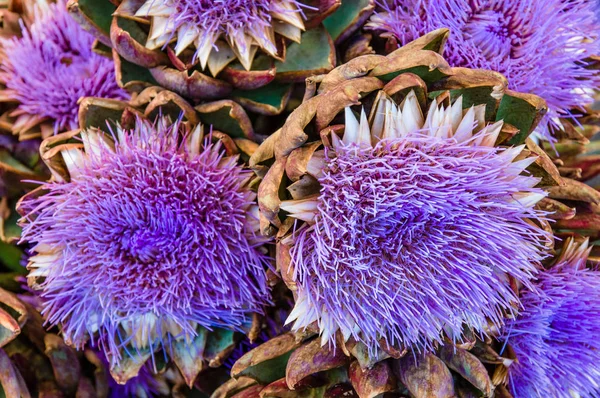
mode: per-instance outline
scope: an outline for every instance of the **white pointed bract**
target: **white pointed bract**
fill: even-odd
[[[147,0],[135,13],[135,17],[151,17],[150,32],[145,46],[151,49],[159,49],[171,42],[175,43],[174,50],[177,56],[192,45],[195,49],[195,59],[199,60],[202,69],[206,68],[210,57],[223,50],[219,48],[224,45],[236,55],[232,57],[225,57],[228,61],[218,67],[208,67],[213,75],[218,74],[226,64],[237,58],[245,69],[249,70],[259,49],[270,56],[278,57],[277,34],[294,41],[300,41],[300,33],[305,29],[299,1],[293,0]]]

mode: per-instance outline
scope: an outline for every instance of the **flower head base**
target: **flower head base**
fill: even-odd
[[[92,51],[94,37],[82,29],[67,12],[64,0],[59,0],[56,4],[37,8],[35,21],[28,30],[23,26],[23,37],[7,39],[1,41],[4,60],[0,69],[0,80],[6,87],[1,95],[20,103],[12,115],[18,117],[14,127],[16,133],[30,129],[41,122],[48,119],[53,123],[54,131],[77,128],[78,102],[81,97],[89,96],[119,99],[126,99],[129,95],[118,86],[115,78],[113,61]]]
[[[598,288],[600,281],[600,273],[585,268],[587,257],[590,251],[587,240],[580,244],[571,240],[566,243],[556,265],[544,272],[540,273],[536,283],[537,291],[528,291],[520,298],[524,308],[517,318],[507,323],[502,339],[509,343],[516,356],[516,361],[509,366],[509,388],[515,397],[566,397],[573,391],[583,396],[593,396],[598,389],[598,378],[600,374],[600,343],[597,337],[597,332],[600,327],[600,295]]]
[[[224,157],[218,145],[210,144],[207,137],[204,146],[200,125],[183,139],[184,125],[179,121],[171,124],[166,117],[153,124],[138,119],[135,129],[130,131],[117,128],[114,141],[99,131],[81,131],[82,144],[67,144],[61,152],[70,176],[68,181],[60,178],[41,187],[39,195],[24,198],[20,206],[24,226],[23,241],[34,243],[35,256],[30,259],[30,281],[42,290],[43,312],[49,323],[61,325],[65,338],[80,348],[95,332],[112,362],[126,346],[139,350],[169,344],[169,340],[194,337],[197,325],[207,328],[219,327],[239,329],[251,312],[257,312],[268,299],[264,269],[268,260],[259,247],[265,240],[256,237],[257,221],[253,219],[255,194],[248,188],[249,173],[237,164],[237,157]]]
[[[580,109],[593,102],[592,90],[600,84],[600,74],[588,67],[587,58],[600,52],[600,40],[595,40],[600,24],[594,14],[594,2],[583,0],[570,1],[556,0],[547,1],[537,0],[516,1],[502,0],[455,1],[427,0],[412,1],[397,0],[381,5],[384,11],[373,16],[368,26],[378,29],[383,29],[396,38],[403,45],[429,31],[444,27],[450,28],[451,34],[444,55],[451,65],[496,70],[508,78],[511,89],[540,96],[548,102],[549,112],[540,126],[548,139],[554,128],[561,128],[558,118],[574,118],[572,110]]]
[[[248,71],[259,48],[271,56],[278,57],[276,33],[291,40],[299,42],[301,32],[304,28],[299,2],[293,0],[147,0],[137,12],[137,16],[152,16],[151,29],[146,46],[152,49],[160,48],[177,36],[175,51],[177,56],[192,44],[195,48],[195,57],[199,59],[201,67],[205,69],[207,65],[213,74],[220,69],[216,64],[220,64],[226,59],[237,58]],[[216,59],[215,52],[219,55]],[[224,38],[226,42],[219,40]]]
[[[148,363],[141,367],[138,375],[128,380],[126,384],[119,384],[112,376],[108,375],[109,398],[140,397],[144,397],[148,398],[163,395],[165,388],[168,392],[168,386],[163,386],[164,381],[159,379],[152,371],[151,364]],[[105,355],[100,351],[97,356],[105,368],[111,368]]]
[[[321,188],[319,195],[296,201],[283,201],[280,208],[307,223],[290,237],[292,263],[298,288],[296,306],[288,319],[297,330],[317,320],[323,343],[335,341],[335,333],[340,330],[345,340],[351,337],[373,349],[382,341],[392,346],[413,346],[418,350],[428,350],[443,340],[444,331],[451,339],[461,341],[464,325],[484,333],[489,322],[497,326],[503,325],[503,311],[512,311],[511,307],[518,299],[505,279],[513,278],[527,286],[541,257],[540,240],[544,235],[526,219],[541,217],[532,206],[545,195],[533,186],[540,180],[520,173],[534,161],[530,158],[513,162],[523,147],[502,150],[494,146],[503,122],[485,125],[482,106],[463,112],[461,96],[447,109],[433,102],[425,118],[415,95],[412,91],[400,106],[384,95],[377,100],[369,119],[363,111],[359,122],[347,107],[343,139],[332,133],[332,143],[308,167],[316,171]]]

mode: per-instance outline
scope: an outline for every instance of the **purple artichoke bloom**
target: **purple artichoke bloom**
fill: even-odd
[[[472,1],[456,0],[395,0],[381,3],[383,11],[373,16],[368,26],[375,29],[382,29],[396,38],[403,45],[432,30],[446,27],[451,30],[444,56],[452,66],[497,70],[508,78],[510,89],[540,96],[548,103],[549,111],[540,125],[540,132],[547,138],[551,139],[553,129],[561,128],[560,118],[570,118],[576,122],[576,115],[571,112],[593,103],[593,92],[600,84],[600,76],[596,70],[588,69],[587,57],[600,53],[600,42],[597,38],[600,26],[594,10],[594,2],[587,0],[522,0],[476,0]]]
[[[308,167],[321,183],[321,194],[307,199],[284,201],[280,207],[291,216],[308,222],[282,243],[292,245],[291,255],[297,289],[296,304],[288,320],[296,331],[318,321],[323,343],[334,343],[338,329],[345,339],[352,337],[375,351],[380,343],[426,351],[443,342],[444,333],[453,340],[461,341],[465,325],[484,334],[490,322],[501,327],[505,314],[519,300],[506,279],[512,278],[528,286],[543,255],[541,247],[543,232],[527,220],[542,217],[533,207],[544,195],[536,186],[540,179],[520,174],[535,159],[529,158],[513,162],[523,147],[504,149],[493,147],[503,122],[484,126],[482,107],[471,108],[463,115],[461,98],[448,108],[434,102],[425,118],[412,91],[402,105],[396,106],[390,99],[380,99],[371,122],[363,111],[359,122],[347,107],[343,140],[332,134],[332,146],[324,149]]]
[[[237,58],[248,71],[259,48],[272,57],[279,58],[275,33],[299,43],[301,32],[305,29],[299,1],[293,0],[146,0],[136,13],[138,17],[152,17],[151,29],[146,46],[151,49],[162,48],[176,36],[175,52],[177,56],[190,46],[195,46],[195,58],[199,59],[202,70],[208,66],[212,73],[222,69],[223,62],[227,63]]]
[[[590,250],[586,239],[583,243],[567,242],[560,257],[555,265],[547,271],[539,273],[535,291],[526,291],[521,297],[523,309],[517,318],[507,322],[501,339],[507,341],[516,355],[516,361],[509,366],[509,389],[516,398],[525,397],[570,397],[572,392],[584,397],[594,396],[599,387],[600,373],[600,341],[597,335],[600,325],[600,272],[585,269],[586,260]]]
[[[121,99],[125,99],[129,96],[116,82],[113,61],[92,51],[94,37],[83,29],[67,12],[64,0],[60,0],[56,3],[45,6],[40,4],[35,13],[35,20],[29,28],[23,27],[23,36],[1,40],[3,60],[0,70],[0,82],[6,86],[0,95],[20,103],[11,116],[19,116],[14,127],[23,129],[32,127],[44,120],[51,120],[55,131],[74,129],[78,127],[78,99],[88,96]]]
[[[250,313],[261,311],[269,296],[264,269],[269,259],[263,252],[264,239],[256,236],[259,227],[254,193],[248,186],[252,173],[239,166],[237,157],[225,156],[220,147],[203,138],[201,126],[187,133],[183,123],[161,118],[154,124],[139,119],[131,132],[118,127],[112,138],[97,130],[81,131],[82,145],[65,145],[61,153],[69,173],[69,180],[55,174],[55,180],[43,185],[38,194],[25,197],[20,205],[23,229],[22,241],[33,244],[36,255],[30,258],[30,283],[42,291],[43,314],[51,325],[59,324],[66,340],[81,348],[89,337],[98,334],[98,342],[112,363],[118,362],[123,350],[142,353],[149,347],[169,347],[173,339],[187,341],[196,335],[198,326],[210,329],[217,327],[241,330]]]

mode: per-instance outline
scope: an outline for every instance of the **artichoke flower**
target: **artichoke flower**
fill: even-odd
[[[372,359],[411,349],[418,353],[431,352],[448,340],[461,345],[470,333],[484,335],[502,326],[507,316],[518,312],[517,287],[531,285],[531,280],[552,243],[544,213],[534,207],[547,193],[536,185],[549,180],[546,161],[531,154],[536,145],[526,139],[545,112],[545,102],[538,97],[506,90],[507,80],[496,72],[449,67],[440,54],[448,30],[432,32],[387,56],[363,55],[308,83],[306,100],[288,118],[283,128],[265,140],[253,155],[249,163],[263,179],[258,191],[262,232],[277,238],[277,266],[285,283],[295,292],[295,306],[287,322],[293,323],[292,330],[319,332],[322,344],[331,347],[359,343]]]
[[[600,22],[595,11],[597,5],[594,1],[580,0],[566,1],[560,0],[526,0],[522,1],[496,0],[470,2],[461,0],[389,0],[378,2],[379,7],[365,27],[401,46],[434,29],[449,28],[452,32],[444,56],[454,66],[489,69],[502,73],[509,79],[509,89],[541,96],[548,103],[548,111],[539,125],[538,131],[546,139],[553,141],[566,135],[579,124],[579,119],[586,106],[591,104],[600,81],[597,65],[597,56],[600,52],[600,41],[598,37]]]
[[[536,281],[537,291],[526,291],[520,296],[524,307],[519,316],[507,323],[498,339],[505,343],[514,360],[498,368],[495,376],[499,378],[504,377],[509,391],[516,397],[536,397],[595,396],[598,390],[598,378],[600,374],[600,345],[595,335],[600,325],[600,298],[597,287],[600,282],[600,272],[586,268],[586,261],[592,247],[588,247],[588,238],[577,240],[570,238],[565,243],[559,256],[550,268],[540,273]]]
[[[264,238],[257,235],[259,227],[252,174],[242,164],[256,146],[246,137],[233,139],[222,131],[206,129],[199,119],[209,114],[206,105],[236,114],[228,104],[206,104],[195,109],[176,94],[151,86],[127,103],[115,100],[88,98],[82,100],[79,115],[80,128],[44,140],[40,151],[53,176],[52,180],[23,197],[18,207],[22,217],[22,242],[32,244],[28,280],[30,286],[40,291],[43,314],[48,324],[59,326],[66,342],[78,349],[90,344],[99,348],[109,361],[113,378],[121,384],[134,377],[149,359],[154,366],[161,350],[173,360],[190,387],[200,371],[220,366],[233,349],[239,332],[252,331],[253,314],[262,313],[262,306],[270,301],[265,271],[269,264]],[[248,134],[244,117],[226,119],[229,130]]]
[[[94,32],[102,44],[112,47],[117,67],[117,75],[122,77],[122,84],[133,89],[148,84],[158,84],[190,100],[200,100],[228,98],[235,100],[254,112],[270,115],[282,113],[291,94],[293,82],[303,82],[306,77],[327,72],[335,66],[337,55],[333,44],[344,40],[364,23],[374,9],[374,1],[286,0],[226,0],[206,1],[174,0],[120,1],[116,7],[108,0],[70,0],[67,7],[87,30]]]
[[[524,308],[519,315],[508,320],[503,329],[494,331],[493,337],[482,339],[471,335],[468,342],[457,344],[448,341],[433,352],[427,354],[388,351],[382,356],[373,359],[364,345],[354,343],[332,347],[322,346],[316,333],[286,333],[259,346],[238,360],[231,370],[233,378],[214,392],[213,398],[231,396],[239,398],[251,396],[287,397],[292,396],[357,396],[361,398],[370,398],[386,393],[390,393],[419,398],[434,397],[544,397],[593,396],[597,390],[598,364],[598,345],[594,332],[598,327],[598,304],[596,291],[598,271],[586,268],[586,260],[592,248],[586,238],[567,239],[557,256],[545,262],[546,270],[540,272],[534,290],[521,290],[520,295]]]
[[[23,14],[24,28],[0,40],[0,56],[3,60],[0,70],[0,97],[2,102],[15,103],[2,116],[3,124],[22,140],[38,137],[46,138],[53,134],[77,127],[78,100],[88,96],[118,99],[125,99],[129,97],[128,93],[117,85],[113,63],[111,59],[92,51],[93,36],[83,30],[67,12],[65,1],[59,0],[56,4],[42,0],[24,2],[28,7],[29,13]]]

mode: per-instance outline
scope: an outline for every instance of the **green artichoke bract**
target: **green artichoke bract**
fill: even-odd
[[[600,156],[600,142],[597,135],[600,130],[600,115],[597,110],[588,108],[586,114],[580,117],[580,127],[571,127],[566,123],[562,123],[565,127],[563,134],[557,137],[558,141],[554,144],[544,143],[543,147],[542,156],[555,165],[557,170],[554,177],[559,183],[549,189],[549,195],[540,204],[543,209],[550,212],[548,217],[555,220],[551,225],[558,235],[566,237],[576,234],[587,236],[593,239],[600,237],[600,197],[598,179],[600,172],[599,160]],[[598,261],[598,250],[594,248],[589,258]]]
[[[149,84],[158,84],[191,100],[232,98],[254,112],[271,115],[282,112],[291,94],[292,83],[304,81],[305,77],[330,71],[337,64],[334,44],[342,41],[363,24],[374,9],[374,1],[307,0],[237,1],[233,2],[172,0],[149,1],[129,0],[114,2],[107,0],[71,0],[68,6],[75,18],[88,30],[97,35],[100,43],[112,47],[119,81],[126,88],[134,90]]]
[[[422,398],[439,397],[473,397],[510,396],[502,385],[505,381],[500,374],[506,374],[506,367],[512,363],[514,358],[499,355],[494,348],[499,349],[496,343],[480,341],[474,338],[468,344],[457,346],[449,344],[434,352],[421,357],[405,352],[387,352],[379,358],[369,358],[365,345],[341,345],[335,349],[321,346],[318,337],[288,333],[275,338],[250,351],[235,363],[231,373],[233,378],[213,392],[212,398],[273,397],[283,398],[299,396],[314,397],[350,397],[371,398],[389,393],[395,396]],[[498,368],[499,375],[494,375],[494,368]],[[486,366],[493,370],[490,375]]]

